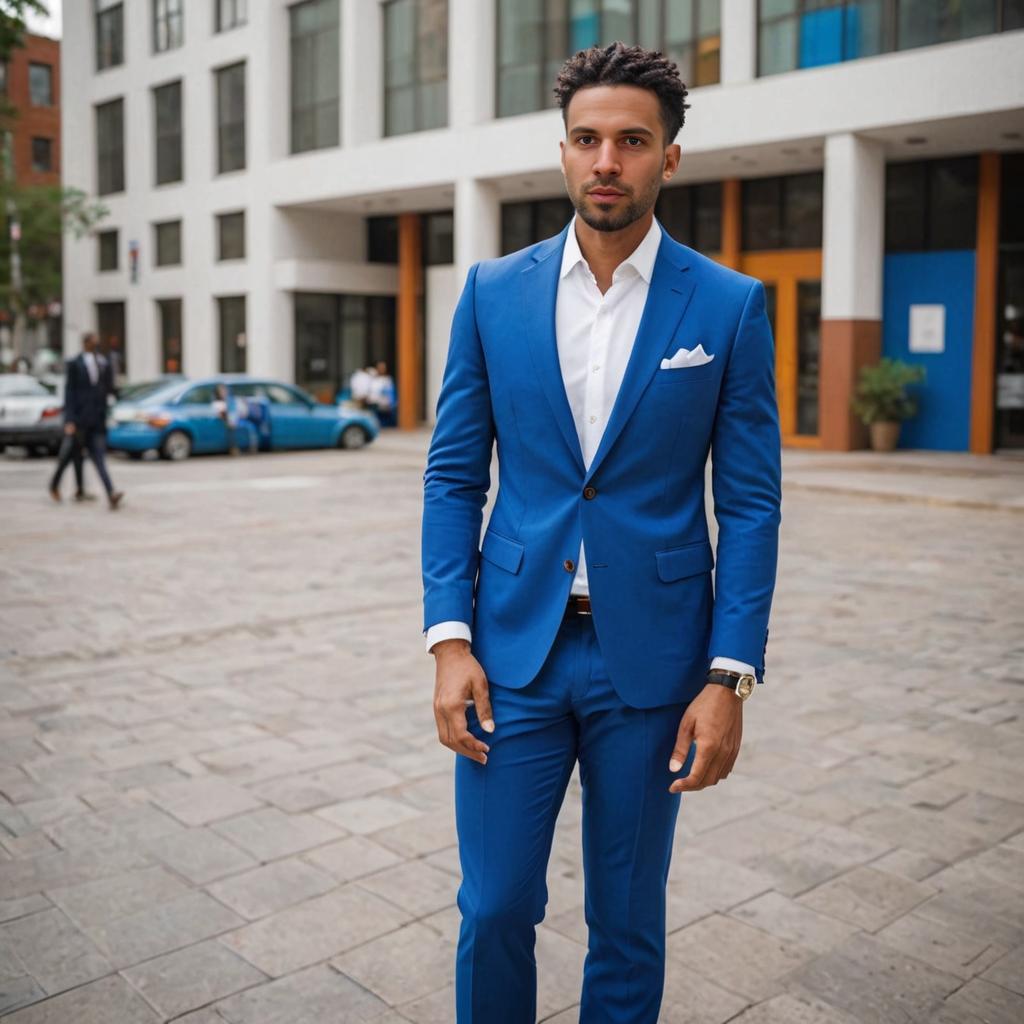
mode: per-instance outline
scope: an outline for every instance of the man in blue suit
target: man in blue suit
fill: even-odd
[[[545,916],[547,865],[557,813],[574,766],[580,767],[587,946],[580,1014],[582,1024],[656,1024],[662,999],[665,963],[665,889],[681,792],[711,787],[729,775],[740,748],[743,703],[763,677],[780,517],[780,440],[774,384],[773,346],[762,283],[715,263],[667,236],[652,214],[657,194],[678,168],[686,92],[675,65],[658,53],[618,43],[577,53],[561,68],[555,90],[567,130],[560,161],[575,217],[558,235],[501,258],[474,263],[455,311],[426,469],[422,533],[424,629],[436,662],[434,708],[440,741],[455,752],[456,818],[463,878],[457,897],[462,919],[455,965],[458,1024],[532,1024],[536,1014],[535,926]],[[480,533],[495,440],[501,481],[481,544]],[[703,481],[710,452],[718,550],[709,543]]]

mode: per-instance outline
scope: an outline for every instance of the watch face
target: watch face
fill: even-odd
[[[737,692],[740,697],[745,699],[752,693],[756,682],[755,677],[746,674],[741,676],[737,686]]]

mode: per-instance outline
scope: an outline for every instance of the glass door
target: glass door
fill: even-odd
[[[821,282],[821,250],[780,250],[746,253],[741,258],[740,270],[761,280],[765,286],[767,313],[772,326],[776,357],[776,385],[783,444],[793,447],[819,447]]]

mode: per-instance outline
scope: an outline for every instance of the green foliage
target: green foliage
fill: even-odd
[[[909,364],[903,361],[883,357],[878,364],[861,368],[855,393],[851,399],[851,407],[865,424],[882,421],[901,421],[913,417],[917,411],[917,401],[907,393],[906,388],[925,379],[926,372],[923,366]]]
[[[61,249],[63,232],[69,231],[79,238],[93,229],[108,212],[106,207],[89,199],[80,190],[53,185],[19,186],[0,182],[0,219],[9,199],[14,200],[21,228],[20,252],[22,269],[22,286],[20,296],[13,295],[10,276],[11,241],[7,230],[0,231],[0,307],[25,309],[60,298],[61,292]]]

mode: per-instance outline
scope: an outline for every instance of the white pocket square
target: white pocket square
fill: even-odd
[[[663,358],[660,364],[661,369],[685,367],[695,367],[703,365],[709,362],[714,358],[714,354],[708,355],[699,343],[695,349],[680,348],[669,358]]]

